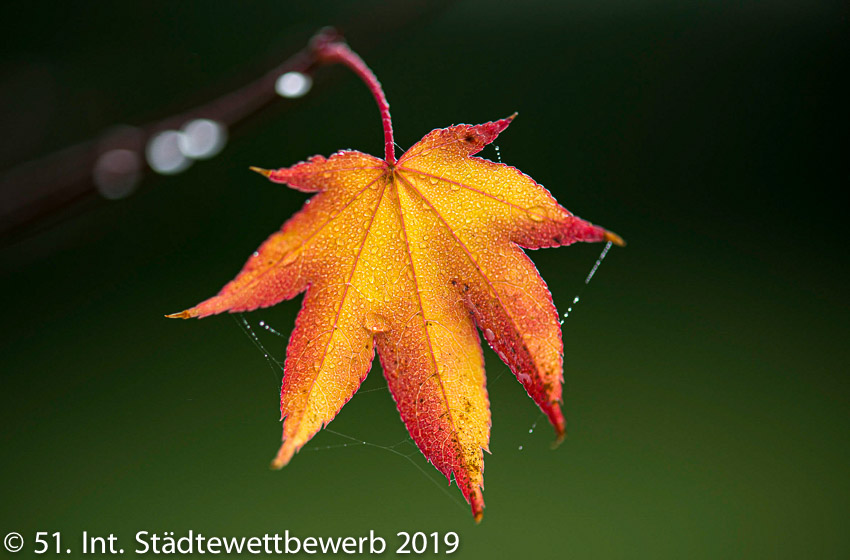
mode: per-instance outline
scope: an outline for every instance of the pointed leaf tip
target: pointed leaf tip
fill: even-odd
[[[620,236],[615,233],[606,230],[603,235],[604,240],[611,242],[616,245],[622,247],[626,246],[626,242]]]
[[[556,434],[556,438],[550,445],[550,449],[554,450],[558,448],[562,444],[566,437],[566,433],[564,432],[560,432]]]
[[[284,442],[281,446],[277,454],[270,464],[270,468],[274,470],[280,470],[289,463],[295,451],[293,446],[288,444],[288,442]]]
[[[181,319],[187,319],[192,317],[193,316],[190,312],[190,310],[185,310],[178,313],[170,314],[165,315],[166,318]]]
[[[484,511],[484,506],[483,499],[481,493],[479,489],[470,496],[470,503],[475,524],[479,524],[483,518]]]
[[[473,488],[468,498],[470,504],[474,520],[476,524],[480,523],[483,517],[484,511],[484,502],[480,487]]]
[[[272,171],[270,170],[265,169],[253,166],[248,167],[250,170],[260,174],[268,178],[272,173]]]

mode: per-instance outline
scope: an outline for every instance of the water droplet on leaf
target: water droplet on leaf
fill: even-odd
[[[364,322],[364,328],[374,334],[386,332],[390,329],[389,323],[385,317],[379,314],[372,312],[367,312]]]
[[[537,206],[533,206],[527,210],[530,220],[537,222],[541,222],[547,218],[547,211],[543,207]]]

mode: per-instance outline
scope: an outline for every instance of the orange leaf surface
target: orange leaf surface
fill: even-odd
[[[427,459],[459,486],[478,521],[483,513],[483,450],[487,450],[491,423],[479,329],[550,420],[560,438],[565,432],[561,410],[562,346],[559,318],[548,289],[522,248],[556,247],[579,241],[622,241],[616,235],[576,217],[559,205],[546,189],[515,168],[473,156],[508,126],[513,117],[476,126],[460,125],[432,131],[394,162],[350,150],[273,171],[255,169],[273,181],[316,194],[251,256],[240,273],[215,296],[173,317],[203,317],[223,312],[241,312],[269,306],[307,292],[287,347],[280,403],[284,439],[272,466],[281,467],[337,414],[358,389],[370,369],[376,348],[387,383],[410,435]]]

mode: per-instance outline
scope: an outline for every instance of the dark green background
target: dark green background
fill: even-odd
[[[400,25],[383,4],[248,2],[46,3],[10,8],[1,25],[5,165],[97,135],[114,123],[139,124],[190,107],[251,79],[295,51],[322,25],[352,22],[346,34],[381,79],[392,106],[398,144],[406,148],[434,127],[521,114],[498,142],[503,160],[536,178],[573,212],[624,235],[630,246],[612,251],[564,327],[567,442],[550,452],[551,433],[532,403],[493,352],[486,354],[493,421],[491,456],[486,457],[486,516],[477,527],[454,486],[449,497],[433,483],[440,476],[417,454],[411,460],[369,445],[320,450],[346,440],[322,432],[280,473],[266,468],[280,437],[277,408],[279,379],[229,316],[182,323],[161,318],[211,295],[237,271],[250,252],[304,202],[305,195],[262,181],[247,166],[284,167],[313,154],[354,147],[377,155],[382,149],[378,116],[367,90],[341,67],[320,70],[327,79],[300,102],[284,101],[236,131],[223,154],[176,177],[149,177],[136,194],[121,202],[89,201],[2,245],[0,533],[21,531],[31,552],[34,531],[62,531],[67,546],[80,550],[79,532],[116,533],[128,551],[138,530],[244,537],[288,529],[301,536],[358,536],[373,529],[394,544],[396,531],[457,531],[463,540],[457,558],[559,557],[572,558],[839,558],[848,556],[848,271],[845,245],[848,108],[847,4],[836,2],[467,2],[411,8],[425,15]],[[383,446],[407,437],[376,365],[363,387],[330,428]],[[601,247],[577,246],[532,254],[561,311],[566,311]],[[288,336],[300,303],[296,300],[245,317],[255,326],[263,319]],[[282,358],[286,340],[265,336],[271,352]]]

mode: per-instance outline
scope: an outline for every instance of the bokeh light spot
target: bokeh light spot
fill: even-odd
[[[124,198],[132,193],[137,186],[141,177],[142,163],[140,155],[135,151],[127,149],[113,149],[102,154],[98,159],[93,170],[93,180],[99,193],[105,198],[112,200]]]
[[[193,161],[184,155],[180,148],[180,140],[182,133],[173,130],[169,130],[160,133],[151,138],[147,144],[146,155],[148,163],[155,172],[162,174],[175,174],[184,170],[190,166]]]
[[[276,92],[283,97],[290,98],[297,98],[303,96],[311,89],[312,83],[311,77],[305,74],[298,72],[286,72],[279,77],[276,82],[275,87]]]
[[[227,138],[227,130],[221,123],[208,119],[197,119],[191,121],[184,126],[182,132],[178,137],[178,147],[184,156],[194,159],[207,159],[216,155],[224,148]]]

